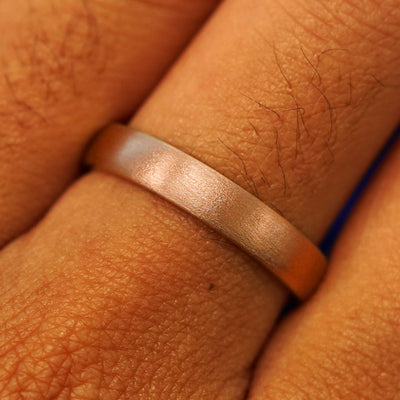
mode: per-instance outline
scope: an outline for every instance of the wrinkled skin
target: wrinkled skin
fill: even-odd
[[[227,0],[217,8],[217,1],[149,0],[26,1],[4,0],[0,4],[0,160],[0,398],[5,400],[74,399],[284,399],[397,399],[400,391],[399,249],[400,225],[400,147],[396,144],[348,222],[332,254],[327,275],[312,299],[278,320],[289,293],[280,282],[248,256],[190,216],[142,188],[110,175],[94,171],[82,173],[80,166],[85,148],[100,126],[134,115],[129,124],[164,140],[202,160],[271,205],[317,243],[360,178],[398,123],[400,115],[400,9],[398,0],[333,0]]]

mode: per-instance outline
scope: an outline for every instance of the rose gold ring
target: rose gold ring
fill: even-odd
[[[193,215],[230,240],[265,266],[285,284],[295,295],[298,299],[304,300],[314,291],[324,272],[326,265],[326,259],[316,246],[288,221],[257,198],[221,174],[194,158],[172,146],[147,134],[136,131],[128,126],[113,124],[104,130],[97,138],[88,152],[86,162],[96,168],[119,176],[132,181],[148,189]]]

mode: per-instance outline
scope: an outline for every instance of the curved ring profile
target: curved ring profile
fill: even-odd
[[[87,155],[86,162],[96,168],[119,176],[132,181],[148,189],[190,213],[230,240],[265,266],[285,284],[295,295],[298,299],[304,300],[314,291],[324,272],[326,265],[326,259],[316,246],[288,221],[257,198],[227,178],[203,163],[163,141],[124,125],[113,124],[104,130],[95,140]]]

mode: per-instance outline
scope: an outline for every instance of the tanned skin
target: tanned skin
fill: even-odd
[[[331,257],[328,273],[315,295],[284,318],[278,318],[290,295],[284,285],[246,254],[184,212],[142,188],[111,175],[81,169],[84,151],[99,127],[134,115],[129,124],[168,142],[208,164],[277,210],[315,242],[319,242],[356,184],[398,124],[400,115],[400,16],[398,0],[245,0],[227,0],[217,7],[217,1],[145,0],[30,1],[4,0],[0,4],[0,241],[0,396],[1,400],[242,399],[258,400],[273,399],[397,399],[400,372],[399,315],[400,149],[397,144],[349,221]]]

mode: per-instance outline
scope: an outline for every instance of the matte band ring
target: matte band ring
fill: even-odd
[[[108,127],[96,138],[87,155],[86,162],[96,168],[119,176],[132,181],[146,188],[190,213],[227,238],[266,267],[292,291],[298,299],[304,300],[314,291],[324,272],[326,265],[326,259],[316,246],[288,221],[257,198],[238,185],[205,164],[172,146],[147,134],[137,131],[125,125],[113,124]]]

